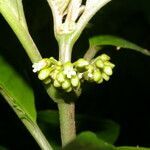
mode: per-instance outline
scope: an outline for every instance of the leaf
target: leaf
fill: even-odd
[[[105,119],[96,118],[88,116],[82,115],[78,115],[77,113],[76,117],[77,127],[77,132],[88,130],[90,130],[96,134],[98,138],[102,139],[109,143],[113,144],[118,138],[120,132],[120,128],[118,124],[115,122],[111,120]],[[55,131],[58,129],[59,131],[59,118],[58,111],[50,110],[44,110],[46,111],[42,111],[38,112],[38,119],[41,125],[42,125],[41,128],[43,128],[45,131],[45,133],[49,133],[46,131],[51,129],[48,129],[49,128],[54,128],[51,130],[56,130]]]
[[[101,35],[99,36],[95,36],[89,39],[90,48],[91,47],[95,47],[99,46],[108,45],[116,46],[118,48],[116,49],[125,48],[137,51],[143,54],[150,56],[150,51],[147,50],[133,43],[119,37],[108,35]]]
[[[9,66],[1,56],[0,59],[0,93],[5,97],[7,97],[8,102],[19,114],[20,118],[28,117],[29,118],[33,121],[35,122],[36,120],[36,112],[34,102],[34,95],[32,90],[24,81],[13,69],[10,65]]]
[[[37,142],[41,148],[42,149],[46,149],[46,148],[51,150],[52,149],[41,131],[38,126],[36,122],[36,112],[34,102],[34,95],[33,91],[26,83],[13,69],[1,56],[0,58],[0,92],[6,100],[8,103],[16,113],[21,120],[25,125]]]
[[[8,150],[8,149],[2,146],[0,146],[0,150]]]
[[[129,147],[125,146],[123,147],[117,147],[117,150],[150,150],[150,148],[138,147],[139,146],[135,147]]]
[[[99,127],[100,126],[102,130],[101,131],[97,131],[96,134],[98,137],[99,138],[104,140],[109,143],[113,144],[115,143],[119,136],[120,130],[120,126],[115,122],[111,120],[103,120],[99,123]]]
[[[116,147],[110,144],[109,144],[101,139],[98,138],[94,133],[87,131],[86,132],[82,132],[82,133],[78,135],[76,139],[63,148],[63,150],[78,150],[76,149],[81,150],[86,150],[84,149],[89,150],[150,150],[150,148],[138,147]]]
[[[84,132],[78,135],[76,139],[65,147],[64,146],[63,150],[71,150],[69,149],[74,150],[115,150],[115,147],[113,145],[109,144],[102,140],[98,138],[97,137],[94,133],[90,132],[86,131],[88,132]]]

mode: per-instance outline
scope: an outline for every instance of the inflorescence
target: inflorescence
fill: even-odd
[[[103,80],[104,80],[108,81],[113,72],[112,71],[115,65],[114,64],[110,62],[110,58],[108,55],[104,54],[103,54],[90,61],[88,61],[82,58],[78,59],[75,63],[67,62],[63,64],[52,57],[48,58],[45,58],[36,63],[33,64],[33,72],[38,73],[38,78],[44,82],[46,84],[52,84],[55,86],[54,87],[62,89],[66,91],[66,92],[70,92],[73,90],[75,90],[80,89],[81,85],[81,83],[85,81],[85,80],[91,82],[95,82],[99,84],[103,82]]]

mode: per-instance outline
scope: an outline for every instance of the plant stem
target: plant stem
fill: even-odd
[[[8,23],[12,29],[15,33],[25,50],[29,57],[33,63],[36,62],[38,62],[41,58],[42,60],[42,58],[38,50],[29,33],[27,29],[24,27],[22,25],[12,13],[11,11],[8,11],[9,7],[8,8],[6,7],[2,7],[1,9],[1,13]]]
[[[89,61],[94,58],[96,54],[97,54],[100,49],[101,51],[101,47],[90,47],[86,52],[84,55],[84,58]]]
[[[66,103],[59,103],[58,106],[59,111],[60,123],[61,138],[62,142],[62,146],[64,146],[74,139],[76,136],[75,121],[75,104],[73,103],[68,104]]]
[[[62,103],[58,103],[59,114],[60,122],[60,128],[61,134],[62,146],[64,146],[74,139],[76,136],[75,118],[75,106],[74,102],[67,103],[65,102],[60,102]],[[68,38],[70,37],[65,36],[64,37],[63,36],[59,42],[59,60],[64,63],[68,61],[71,61],[71,57],[73,42]]]
[[[22,120],[27,129],[28,129],[36,141],[39,145],[42,150],[53,150],[53,149],[49,143],[48,142],[46,138],[41,131],[37,124],[33,122],[28,122],[30,121],[23,119],[25,120]]]
[[[23,123],[34,138],[39,145],[39,147],[43,150],[52,150],[52,149],[51,145],[50,145],[45,137],[38,126],[36,122],[37,121],[34,121],[26,115],[20,107],[19,110],[17,106],[16,108],[16,105],[10,95],[3,90],[0,90],[0,92],[3,96],[14,111]]]

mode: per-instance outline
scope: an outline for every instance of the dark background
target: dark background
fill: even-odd
[[[112,47],[106,47],[104,51],[112,57],[112,62],[116,64],[113,75],[110,81],[100,85],[89,85],[83,89],[83,94],[76,103],[76,112],[93,116],[111,119],[119,123],[121,130],[119,138],[116,143],[116,145],[128,145],[135,146],[137,145],[150,147],[150,107],[149,102],[150,98],[149,94],[150,72],[150,58],[134,51],[123,49],[118,52]],[[147,49],[150,49],[150,0],[113,0],[109,4],[100,11],[97,14],[90,22],[91,24],[84,31],[74,48],[73,58],[82,57],[85,51],[88,47],[88,37],[101,34],[108,34],[122,37],[139,45]],[[40,82],[36,78],[33,74],[31,68],[31,63],[18,40],[3,18],[4,17],[0,16],[0,55],[2,55],[6,58],[34,89],[36,100],[36,105],[38,110],[49,109],[55,109],[56,105],[50,101]],[[46,1],[47,0],[23,0],[27,20],[30,32],[43,57],[53,56],[58,59],[58,51],[57,44],[54,38],[53,31],[53,22],[50,10]],[[10,150],[39,149],[37,145],[20,121],[2,97],[0,97],[0,145],[6,146]]]

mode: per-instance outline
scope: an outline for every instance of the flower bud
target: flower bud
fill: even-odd
[[[53,82],[54,87],[59,88],[57,87],[61,87],[61,84],[56,80],[54,80],[54,84]]]
[[[76,71],[74,70],[73,65],[71,62],[67,62],[64,64],[64,68],[63,73],[68,77],[66,78],[70,78],[68,79],[73,78],[71,77],[76,75]]]
[[[104,80],[108,81],[110,78],[107,74],[103,73],[102,72],[102,76]]]
[[[110,58],[107,54],[103,54],[98,57],[103,61],[109,61],[110,59]]]
[[[86,60],[82,58],[81,58],[75,62],[75,66],[79,72],[82,72],[86,70],[86,66],[90,65],[88,64],[90,63]]]
[[[79,83],[80,82],[78,77],[76,76],[75,76],[71,78],[71,83],[73,87],[77,87]]]
[[[49,68],[45,68],[47,69],[43,69],[38,73],[38,77],[40,80],[44,80],[50,75],[50,71]]]
[[[108,61],[104,62],[105,67],[106,66],[110,66],[112,69],[116,66],[114,64]]]
[[[95,82],[99,82],[101,80],[102,76],[100,70],[96,69],[93,74],[93,79]]]
[[[51,82],[51,78],[47,77],[49,78],[46,78],[44,81],[43,79],[44,84],[50,84]]]
[[[37,72],[45,68],[49,67],[51,63],[49,59],[47,58],[45,58],[39,61],[40,62],[35,63],[32,65],[33,69],[33,72]]]
[[[63,73],[64,72],[59,72],[57,75],[56,79],[61,83],[64,82],[66,77],[65,76]]]
[[[104,66],[104,64],[102,60],[100,59],[98,59],[95,63],[96,67],[101,68],[105,67]]]
[[[66,79],[62,84],[62,88],[65,90],[71,87],[71,85],[70,81]]]
[[[72,87],[70,87],[67,89],[64,90],[69,93],[70,92],[72,91]]]
[[[103,70],[105,74],[108,74],[106,75],[111,76],[113,72],[112,73],[112,68],[109,66],[105,66]]]
[[[101,84],[103,82],[103,78],[102,78],[96,83]]]

